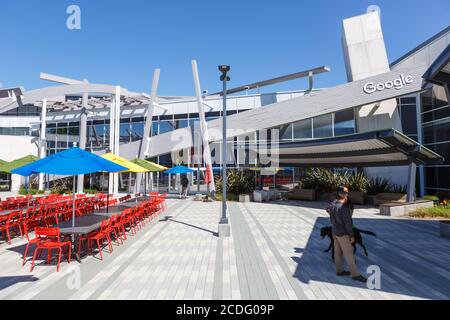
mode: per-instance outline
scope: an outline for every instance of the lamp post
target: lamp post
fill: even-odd
[[[223,122],[222,127],[222,177],[222,216],[220,220],[218,230],[219,236],[223,236],[225,237],[230,236],[230,227],[228,222],[227,213],[227,205],[226,201],[227,189],[227,140],[226,133],[227,107],[226,103],[227,87],[227,81],[230,81],[230,77],[226,74],[230,71],[230,66],[226,65],[219,65],[218,68],[221,73],[220,79],[223,85],[223,99],[222,118]]]

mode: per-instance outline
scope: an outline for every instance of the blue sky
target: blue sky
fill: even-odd
[[[194,95],[190,61],[193,57],[198,61],[202,87],[212,92],[220,90],[218,64],[231,64],[231,87],[323,65],[331,66],[332,72],[317,77],[315,84],[320,88],[346,82],[340,39],[342,19],[364,13],[369,5],[380,6],[383,31],[390,61],[399,57],[450,24],[450,0],[379,0],[375,1],[355,0],[321,0],[307,1],[295,0],[221,1],[167,0],[163,1],[53,0],[28,1],[20,0],[0,0],[0,25],[1,35],[0,66],[0,82],[4,87],[22,85],[28,90],[52,84],[38,79],[41,71],[79,79],[86,78],[91,82],[117,84],[138,92],[149,92],[153,68],[161,68],[159,95]],[[66,25],[66,9],[71,3],[81,7],[81,30],[67,30]],[[267,87],[264,91],[303,89],[307,86],[306,80],[301,79],[275,86]]]

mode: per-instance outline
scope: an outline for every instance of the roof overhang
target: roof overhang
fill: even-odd
[[[441,85],[450,85],[450,45],[448,45],[444,51],[440,55],[432,64],[429,68],[424,75],[424,77],[427,81]]]
[[[280,143],[278,147],[266,148],[258,147],[258,153],[270,154],[267,158],[274,160],[278,157],[279,166],[298,167],[361,167],[394,166],[407,165],[411,163],[422,164],[439,164],[444,161],[443,157],[430,150],[403,134],[393,129],[384,130],[354,134],[336,137],[296,142]],[[254,146],[252,149],[257,150]]]

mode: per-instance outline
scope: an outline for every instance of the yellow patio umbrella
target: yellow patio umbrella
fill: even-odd
[[[132,172],[136,173],[149,172],[150,170],[136,164],[126,159],[112,153],[107,153],[101,156],[103,158],[125,167],[129,169],[121,172]]]
[[[115,154],[110,152],[110,153],[103,154],[101,157],[115,163],[124,167],[128,168],[128,170],[120,171],[123,172],[127,172],[142,173],[151,171],[130,161]],[[107,211],[108,213],[109,203],[108,205],[109,199],[109,193],[108,191],[107,204]]]

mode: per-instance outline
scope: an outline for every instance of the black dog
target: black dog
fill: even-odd
[[[372,236],[376,236],[376,234],[370,231],[362,230],[353,227],[353,230],[355,241],[352,245],[353,245],[353,253],[357,252],[356,251],[356,244],[358,243],[363,249],[366,256],[368,256],[368,253],[366,247],[364,246],[361,234],[367,234]],[[330,243],[329,247],[323,252],[328,252],[332,249],[332,259],[334,262],[334,240],[332,234],[332,229],[332,226],[322,227],[320,231],[320,235],[323,240],[327,235],[330,239]]]

